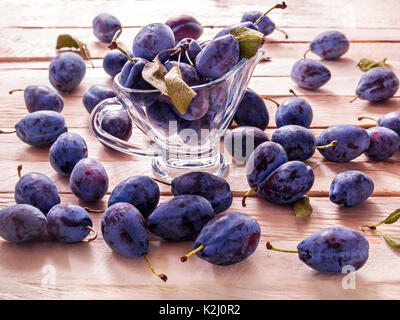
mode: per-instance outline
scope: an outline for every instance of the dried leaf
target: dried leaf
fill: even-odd
[[[305,196],[297,201],[293,204],[293,208],[295,212],[296,217],[302,217],[302,218],[310,216],[312,214],[313,210],[312,206],[311,206],[309,197]]]
[[[389,245],[395,249],[400,249],[400,238],[388,236],[383,234],[383,236],[388,245]]]
[[[245,58],[249,59],[253,57],[262,46],[264,43],[264,34],[255,30],[246,27],[240,26],[242,27],[237,27],[231,30],[230,34],[232,34],[239,43],[240,54],[240,58]]]
[[[144,67],[142,71],[142,73],[143,79],[159,90],[161,93],[166,95],[168,94],[166,84],[164,78],[168,72],[168,70],[167,70],[159,59],[158,55],[157,55],[152,62],[148,62]]]
[[[56,45],[56,49],[69,48],[73,48],[78,49],[78,51],[83,58],[87,60],[91,60],[90,52],[89,51],[86,44],[72,37],[71,35],[67,34],[63,34],[58,36]]]
[[[357,67],[358,67],[364,72],[376,67],[388,67],[388,65],[386,63],[387,58],[384,58],[383,60],[376,62],[375,61],[364,58],[358,62]]]
[[[167,90],[167,92],[177,110],[182,114],[186,112],[189,105],[192,100],[196,95],[196,92],[191,89],[183,80],[177,65],[172,67],[169,72],[165,76],[165,83]]]

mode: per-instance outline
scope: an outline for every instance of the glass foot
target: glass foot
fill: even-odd
[[[189,159],[170,159],[166,160],[160,157],[156,158],[152,161],[152,166],[153,172],[156,178],[166,182],[169,182],[176,177],[185,174],[189,172],[199,171],[206,172],[213,174],[217,176],[221,176],[225,174],[228,167],[228,163],[226,157],[222,153],[218,152],[215,156],[207,158],[195,159],[197,160]]]

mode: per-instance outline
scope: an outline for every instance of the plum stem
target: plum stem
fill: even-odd
[[[358,116],[358,121],[364,120],[367,119],[377,122],[377,120],[371,117],[367,116],[360,116],[359,118]]]
[[[18,177],[21,178],[22,174],[21,176],[22,168],[22,164],[20,164],[19,166],[18,164],[17,171]]]
[[[255,25],[257,25],[268,13],[277,8],[281,9],[285,9],[287,8],[287,4],[286,6],[285,2],[282,2],[282,4],[277,4],[268,10],[258,18],[254,24]]]
[[[304,59],[306,59],[306,57],[307,53],[311,51],[311,48],[308,48],[310,49],[306,50],[303,56]]]
[[[195,66],[191,59],[190,58],[188,51],[188,48],[185,48],[184,51],[187,59],[192,67],[196,67]]]
[[[338,142],[337,140],[333,140],[331,143],[323,146],[314,146],[313,149],[324,149],[336,146]]]
[[[87,239],[87,242],[91,242],[95,240],[96,239],[98,235],[97,231],[93,228],[91,226],[88,225],[84,227],[89,230],[89,231],[93,233],[93,236],[91,238]]]
[[[360,97],[360,94],[357,95],[349,102],[352,103]]]
[[[9,131],[0,130],[0,134],[13,134],[17,132],[15,130]]]
[[[10,91],[9,92],[10,95],[14,93],[15,92],[24,92],[24,89],[14,89]]]
[[[134,66],[136,62],[131,58],[127,52],[118,45],[117,40],[121,34],[122,33],[122,29],[119,29],[114,35],[114,36],[111,42],[108,47],[111,51],[112,50],[116,49],[119,50]]]
[[[298,96],[294,91],[293,89],[289,89],[289,93],[293,94],[295,97],[299,97]]]
[[[278,108],[280,105],[276,100],[269,98],[265,98],[265,99],[270,101],[274,103]]]
[[[180,258],[181,262],[186,262],[190,256],[191,256],[196,253],[202,250],[205,247],[202,243],[201,245],[187,254],[188,255],[183,256]]]
[[[143,257],[146,263],[152,272],[163,281],[165,282],[169,279],[168,278],[165,274],[160,274],[156,272],[150,263],[148,259],[146,254],[143,254]]]
[[[295,250],[289,250],[279,249],[272,246],[270,242],[267,242],[266,244],[266,248],[269,250],[278,251],[278,252],[295,253],[299,253],[299,251]]]
[[[287,33],[283,30],[279,28],[275,27],[274,29],[284,34],[285,35],[285,39],[288,39],[289,37]]]
[[[105,210],[103,209],[98,209],[100,210],[94,209],[92,209],[88,207],[84,207],[85,210],[89,213],[104,213]]]
[[[242,199],[242,207],[246,207],[246,201],[247,197],[253,193],[255,191],[257,191],[257,186],[255,186],[253,187],[245,193]]]

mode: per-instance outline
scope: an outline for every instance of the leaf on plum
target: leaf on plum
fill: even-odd
[[[168,94],[166,84],[164,78],[168,72],[168,70],[167,70],[159,59],[158,55],[157,55],[152,62],[148,62],[144,67],[142,71],[142,75],[143,79],[156,88],[163,94],[166,95]]]
[[[60,34],[57,39],[56,48],[57,50],[65,48],[67,48],[72,49],[70,48],[78,49],[78,53],[85,59],[91,61],[91,58],[89,50],[86,44],[80,41],[68,34]]]
[[[191,89],[183,80],[177,65],[170,69],[170,70],[165,76],[165,83],[167,90],[168,95],[171,99],[177,110],[182,114],[186,112],[189,105],[192,100],[196,95],[196,92]]]
[[[386,63],[387,58],[385,58],[382,60],[377,62],[375,61],[364,58],[358,62],[357,67],[359,67],[361,71],[365,72],[372,69],[372,68],[379,67],[390,67]]]
[[[242,27],[236,27],[231,30],[230,34],[232,34],[239,43],[240,54],[240,58],[245,58],[249,59],[253,57],[262,46],[264,43],[264,34],[255,30],[246,27],[240,26]]]
[[[309,197],[305,196],[297,201],[293,204],[293,208],[295,212],[296,217],[299,217],[304,218],[309,216],[312,214],[313,210],[312,206],[311,206]]]

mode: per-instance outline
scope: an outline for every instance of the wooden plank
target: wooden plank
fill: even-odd
[[[253,77],[248,85],[261,95],[265,97],[272,96],[288,96],[288,89],[292,88],[301,95],[316,96],[330,96],[334,95],[343,96],[354,96],[355,90],[362,72],[354,68],[354,74],[346,74],[339,76],[335,74],[336,66],[330,67],[333,74],[331,79],[326,85],[319,89],[313,91],[300,88],[294,84],[288,74],[276,76]],[[7,95],[8,91],[17,88],[23,88],[32,84],[41,84],[48,85],[48,70],[37,70],[33,73],[28,73],[21,68],[16,70],[1,70],[0,87],[3,88],[2,95]],[[79,87],[70,94],[64,96],[81,96],[91,85],[98,84],[112,85],[112,81],[101,68],[95,68],[87,67],[86,73],[85,77]],[[399,93],[395,95],[398,97]]]
[[[102,58],[109,50],[106,43],[102,43],[95,38],[91,29],[83,29],[79,28],[67,29],[34,29],[12,28],[4,28],[0,30],[0,40],[5,44],[0,50],[0,61],[29,61],[34,59],[38,61],[51,60],[56,54],[55,46],[58,35],[63,34],[70,34],[74,37],[87,44],[93,58]],[[347,59],[355,57],[359,60],[368,51],[368,58],[374,58],[381,59],[387,56],[391,58],[399,57],[400,45],[400,37],[397,29],[383,30],[378,29],[372,30],[366,29],[361,32],[357,29],[341,29],[342,32],[347,35],[351,42],[351,49],[346,55]],[[308,46],[307,45],[316,35],[327,30],[320,28],[292,28],[287,30],[290,34],[289,39],[285,39],[281,34],[276,32],[266,38],[267,42],[265,49],[268,54],[272,57],[285,57],[298,58],[302,57]],[[119,40],[122,48],[131,49],[134,37],[140,29],[138,28],[125,28]],[[211,40],[221,29],[219,28],[206,28],[200,40]],[[291,50],[281,50],[283,45]]]
[[[400,159],[400,153],[385,162],[371,162],[363,155],[347,164],[340,164],[329,162],[323,159],[317,151],[314,156],[305,162],[313,168],[316,179],[313,187],[308,194],[312,196],[327,196],[331,182],[338,173],[348,170],[359,170],[369,175],[375,183],[374,196],[400,196],[400,184],[398,168]],[[58,174],[53,170],[48,160],[48,149],[39,149],[23,144],[14,135],[4,135],[0,141],[0,150],[5,150],[1,156],[0,165],[5,172],[0,178],[0,192],[12,192],[17,181],[16,168],[18,164],[23,164],[25,173],[33,171],[46,174],[54,181],[61,193],[70,193],[69,179]],[[85,129],[70,130],[80,134],[86,139],[88,144],[89,156],[97,159],[103,163],[108,173],[110,181],[109,192],[121,181],[129,176],[138,175],[151,175],[151,160],[122,154],[103,146]],[[248,188],[244,166],[236,164],[225,150],[221,142],[221,151],[225,153],[231,163],[226,178],[235,196],[242,196]],[[170,194],[170,186],[160,184],[160,188],[163,194]],[[135,135],[132,140],[136,142],[141,142],[141,135]],[[14,149],[8,150],[10,145],[18,146]],[[318,134],[321,130],[315,130],[314,135]],[[26,160],[29,153],[29,161]]]
[[[167,283],[163,283],[148,271],[143,260],[124,257],[110,250],[100,235],[94,242],[65,245],[52,242],[42,242],[20,245],[16,245],[6,242],[0,242],[1,269],[0,298],[5,299],[169,299],[318,299],[329,299],[390,299],[400,294],[398,267],[398,254],[387,246],[382,239],[370,233],[366,234],[370,244],[370,256],[366,265],[355,274],[356,289],[352,290],[342,289],[342,276],[333,276],[318,274],[299,261],[296,254],[286,254],[266,251],[265,246],[266,241],[270,241],[276,246],[292,250],[306,236],[322,228],[335,225],[343,225],[357,229],[362,223],[374,223],[384,218],[387,214],[388,201],[393,208],[400,206],[400,198],[372,198],[368,202],[354,208],[343,210],[332,204],[325,198],[311,198],[314,209],[312,218],[302,220],[294,217],[290,207],[272,205],[257,201],[251,202],[245,212],[259,221],[262,232],[260,243],[254,254],[243,262],[229,266],[214,266],[194,256],[183,265],[178,258],[192,248],[192,242],[169,243],[152,236],[150,258],[157,271],[168,274],[169,279]],[[0,194],[0,202],[2,206],[13,202],[10,194]],[[92,214],[95,229],[100,230],[100,214]],[[385,231],[392,234],[398,232],[398,226],[385,226]],[[71,195],[63,195],[63,202],[78,203]],[[241,211],[239,198],[236,200],[230,210]],[[51,275],[55,276],[53,286],[45,281]],[[14,277],[17,270],[19,277]]]
[[[353,103],[349,103],[351,97],[343,96],[307,96],[306,98],[313,108],[314,117],[311,126],[313,128],[325,128],[333,124],[332,120],[339,114],[343,116],[340,122],[342,123],[366,126],[374,126],[372,121],[366,120],[361,122],[357,120],[359,116],[368,115],[375,118],[379,118],[386,113],[391,111],[398,110],[399,98],[393,98],[382,104],[374,104],[360,100]],[[0,109],[3,116],[0,119],[0,128],[9,128],[27,114],[22,95],[18,97],[17,93],[10,97],[5,91],[0,96],[3,102]],[[65,101],[64,109],[62,113],[65,118],[69,128],[81,128],[88,127],[89,121],[89,115],[83,105],[81,97],[68,97]],[[272,102],[265,100],[266,105],[270,116],[269,128],[276,128],[275,115],[277,108]],[[271,96],[279,102],[284,101],[287,96]],[[77,113],[81,116],[76,117]]]
[[[94,16],[101,12],[107,12],[118,17],[123,26],[142,26],[152,22],[164,22],[169,18],[184,13],[195,16],[203,25],[214,26],[225,26],[240,21],[243,12],[250,10],[266,11],[271,6],[273,2],[267,4],[261,0],[244,3],[240,0],[226,1],[194,1],[172,0],[167,2],[160,0],[152,1],[151,10],[149,10],[149,3],[138,0],[123,2],[112,0],[95,1],[83,0],[70,2],[66,0],[54,2],[50,1],[31,1],[22,5],[12,0],[1,1],[0,10],[6,12],[13,12],[13,15],[5,15],[2,20],[2,26],[49,27],[90,27]],[[374,0],[365,1],[361,0],[350,1],[340,0],[334,2],[309,0],[291,0],[288,7],[285,11],[275,10],[270,16],[278,26],[315,27],[335,27],[372,28],[398,28],[398,19],[393,16],[393,12],[398,12],[400,8],[399,2],[395,0],[385,1],[385,5],[380,5],[378,11]],[[80,14],[83,7],[86,14]]]

